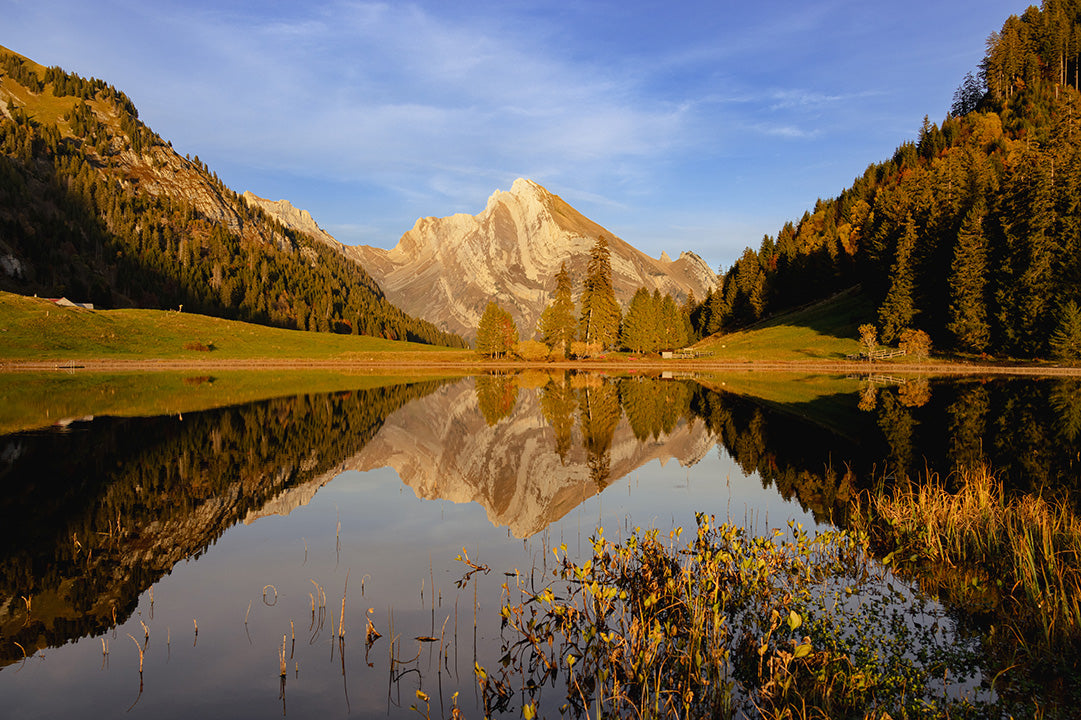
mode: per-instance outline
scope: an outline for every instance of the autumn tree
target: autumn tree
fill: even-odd
[[[476,340],[476,350],[478,354],[492,358],[501,357],[512,351],[519,341],[517,326],[508,312],[500,307],[496,302],[490,300],[478,324]]]
[[[890,342],[898,337],[904,328],[911,326],[917,312],[915,300],[915,271],[913,254],[916,246],[917,238],[914,219],[910,215],[905,222],[902,234],[897,243],[894,263],[891,272],[892,283],[879,312],[879,320],[882,327],[881,335],[884,342]]]

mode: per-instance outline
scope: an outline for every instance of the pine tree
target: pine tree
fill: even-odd
[[[905,222],[903,234],[898,241],[895,258],[890,275],[891,286],[879,311],[879,320],[882,327],[881,334],[884,342],[890,342],[899,336],[902,330],[912,326],[916,313],[914,296],[915,288],[913,257],[917,237],[913,219],[910,214]]]
[[[597,344],[604,348],[613,347],[618,343],[621,318],[621,310],[615,298],[608,243],[602,234],[597,240],[592,248],[581,298],[581,310],[579,322],[579,336],[584,343]]]
[[[677,304],[670,294],[666,294],[660,302],[659,313],[660,337],[660,350],[674,350],[686,346],[688,339],[684,318]]]
[[[654,352],[660,347],[660,338],[658,309],[654,298],[644,287],[640,287],[633,296],[623,323],[621,337],[623,346],[635,353]]]
[[[958,235],[950,278],[950,298],[948,330],[954,337],[958,346],[963,349],[978,352],[984,351],[990,340],[990,326],[988,320],[986,297],[987,275],[987,242],[982,228],[983,208],[978,206],[972,208],[966,215]]]
[[[1061,360],[1076,361],[1081,359],[1081,310],[1075,301],[1071,300],[1063,308],[1060,314],[1060,323],[1050,338],[1050,345],[1054,358]]]
[[[540,319],[539,328],[542,341],[552,349],[559,349],[565,354],[569,353],[570,345],[576,338],[577,330],[574,315],[574,304],[572,296],[572,282],[564,262],[556,278],[556,290],[553,302],[546,307]]]

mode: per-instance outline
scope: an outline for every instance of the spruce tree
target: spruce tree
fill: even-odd
[[[577,330],[574,315],[575,310],[572,295],[572,282],[564,262],[556,278],[556,290],[553,302],[546,307],[541,316],[539,329],[542,341],[552,349],[558,349],[565,354],[569,353],[570,345],[576,338]]]
[[[890,288],[879,311],[879,319],[882,329],[881,335],[884,342],[890,342],[897,338],[905,328],[912,326],[916,313],[914,296],[915,292],[915,274],[913,264],[913,255],[917,239],[914,220],[910,214],[905,223],[903,233],[897,244],[895,259],[890,275]]]
[[[983,208],[976,205],[967,213],[958,235],[950,277],[950,298],[948,331],[952,333],[959,348],[981,353],[987,348],[990,338],[986,299],[987,273],[987,242],[982,228]]]
[[[1058,326],[1051,336],[1050,345],[1053,356],[1057,359],[1071,361],[1081,360],[1081,310],[1075,301],[1071,300],[1063,308],[1060,313],[1060,321]]]
[[[687,344],[688,340],[684,318],[677,304],[670,294],[666,294],[661,301],[659,306],[660,342],[660,350],[675,350]]]
[[[621,318],[621,310],[615,298],[613,284],[608,242],[602,234],[597,240],[592,248],[581,298],[581,310],[579,322],[579,336],[584,343],[598,344],[603,348],[613,347],[618,343]]]
[[[640,287],[633,296],[623,323],[621,335],[623,346],[632,352],[640,353],[657,351],[660,343],[658,320],[658,315],[655,300],[644,287]]]

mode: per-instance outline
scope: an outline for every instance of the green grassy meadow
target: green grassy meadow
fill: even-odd
[[[695,348],[709,352],[711,360],[731,362],[779,362],[844,361],[848,355],[860,352],[858,328],[860,324],[874,321],[874,308],[863,295],[851,290],[829,299],[763,321],[738,332],[712,336],[701,341]]]
[[[199,364],[223,361],[258,360],[347,363],[384,359],[392,352],[395,360],[458,361],[474,358],[472,352],[380,338],[287,330],[181,312],[143,309],[93,310],[60,307],[47,300],[0,292],[0,361],[161,360]]]

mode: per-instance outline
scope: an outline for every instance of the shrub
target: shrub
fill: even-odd
[[[549,355],[549,350],[548,346],[541,342],[533,340],[526,340],[518,343],[515,350],[517,355],[524,360],[533,362],[546,360]]]

